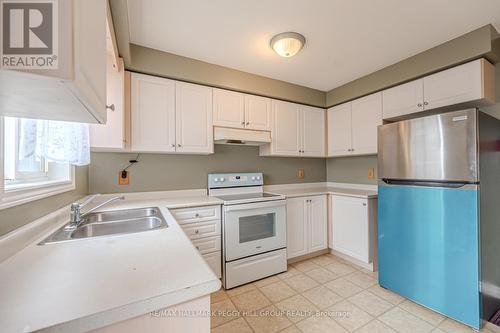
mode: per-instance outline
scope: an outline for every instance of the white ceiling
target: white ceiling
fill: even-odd
[[[128,0],[131,43],[137,44],[188,57],[325,91],[332,89],[487,24],[492,23],[500,31],[500,0]],[[281,58],[273,52],[268,43],[274,34],[294,30],[304,35],[307,40],[304,49],[293,58]]]

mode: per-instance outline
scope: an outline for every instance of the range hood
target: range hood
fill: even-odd
[[[217,144],[242,145],[258,146],[267,144],[271,143],[271,135],[269,131],[254,130],[240,129],[221,127],[214,126],[214,143]]]

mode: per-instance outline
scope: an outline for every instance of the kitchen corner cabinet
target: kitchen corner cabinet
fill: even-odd
[[[454,105],[477,106],[494,103],[495,101],[495,83],[494,74],[495,70],[494,66],[484,59],[480,59],[445,70],[383,91],[383,119],[395,120],[404,116],[411,114]]]
[[[377,199],[371,199],[354,197],[339,195],[331,195],[331,215],[332,249],[368,264],[373,261],[376,249],[377,225],[376,217],[377,215]]]
[[[131,151],[138,152],[207,154],[213,153],[212,108],[212,88],[136,73],[131,73]]]
[[[377,127],[382,124],[382,93],[376,93],[356,100],[333,107],[327,110],[328,157],[377,154]]]
[[[289,259],[328,248],[327,247],[327,202],[326,195],[312,196],[291,198],[287,199],[287,258]]]
[[[249,95],[222,89],[217,89],[213,88],[213,124],[217,126],[248,129],[257,130],[270,130],[271,99],[253,95]]]
[[[272,141],[270,145],[261,146],[260,151],[260,156],[292,156],[315,157],[324,157],[325,153],[325,110],[320,108],[310,107],[288,102],[276,100],[272,100],[272,125],[271,129]]]

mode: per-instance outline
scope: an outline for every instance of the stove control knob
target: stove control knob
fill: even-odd
[[[252,181],[255,181],[256,179],[255,175],[254,177],[253,175],[251,178]]]
[[[220,182],[224,182],[225,180],[224,176],[223,178],[222,176],[219,180]]]
[[[214,182],[218,182],[219,180],[219,178],[214,178]]]
[[[258,176],[257,175],[256,180],[260,180],[259,181],[262,179],[260,178],[262,177]]]

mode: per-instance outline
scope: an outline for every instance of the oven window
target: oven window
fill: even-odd
[[[266,214],[239,217],[239,242],[242,243],[273,237],[276,235],[275,225],[276,217],[276,213],[270,213]]]

